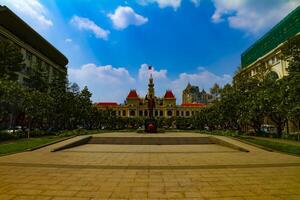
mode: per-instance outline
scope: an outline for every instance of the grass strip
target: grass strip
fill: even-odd
[[[62,139],[62,137],[56,136],[49,136],[45,137],[36,138],[24,139],[20,139],[7,142],[9,143],[4,143],[0,144],[0,156],[24,151],[28,149],[30,149],[46,144],[51,143],[58,140]]]
[[[286,153],[300,156],[300,148],[299,146],[285,143],[282,143],[277,141],[267,140],[250,137],[244,137],[240,136],[242,137],[238,137],[239,139],[244,140],[247,142],[251,143],[264,147],[277,151]]]

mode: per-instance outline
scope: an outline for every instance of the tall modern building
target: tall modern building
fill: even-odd
[[[182,103],[202,103],[206,104],[211,103],[214,99],[212,95],[208,93],[203,89],[204,90],[200,91],[198,86],[192,86],[189,82],[187,86],[183,91],[182,94]]]
[[[25,83],[29,81],[27,77],[25,72],[35,65],[42,67],[48,72],[49,81],[55,76],[59,75],[67,76],[67,69],[68,59],[45,39],[39,34],[8,8],[5,6],[0,6],[0,40],[8,40],[14,43],[20,49],[24,59],[24,68],[22,69],[22,73],[18,73],[18,80],[22,83],[27,84]]]
[[[289,14],[276,25],[268,32],[245,51],[241,56],[241,68],[239,72],[235,75],[234,79],[243,76],[249,77],[254,76],[261,71],[270,71],[271,74],[277,78],[281,78],[288,74],[288,64],[282,57],[281,51],[284,46],[284,43],[290,38],[296,36],[300,36],[300,6],[299,6]]]

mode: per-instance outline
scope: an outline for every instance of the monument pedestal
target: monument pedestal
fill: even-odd
[[[145,132],[148,133],[157,133],[157,120],[153,119],[146,119],[145,122]]]

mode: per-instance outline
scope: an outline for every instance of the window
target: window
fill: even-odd
[[[139,116],[143,116],[143,111],[139,111]]]
[[[146,109],[144,112],[144,116],[148,116],[148,111]]]
[[[36,63],[38,67],[41,67],[42,66],[42,62],[41,59],[37,58],[36,59]]]
[[[186,111],[186,116],[190,116],[190,112],[188,111]]]
[[[25,65],[24,64],[21,70],[24,74],[25,73],[27,72],[29,68]]]
[[[172,116],[172,114],[173,114],[171,110],[168,110],[167,112],[167,116]]]
[[[26,59],[29,61],[33,60],[32,59],[32,53],[28,51],[26,51]]]
[[[179,116],[180,113],[178,112],[180,111],[176,111],[176,116]]]
[[[123,116],[126,116],[126,110],[123,110],[123,114],[122,112]]]
[[[131,110],[129,114],[131,115],[129,116],[135,116],[135,111],[133,110]]]
[[[164,111],[160,110],[160,116],[163,116],[163,112]]]
[[[155,110],[155,116],[158,116],[158,112],[159,111]]]

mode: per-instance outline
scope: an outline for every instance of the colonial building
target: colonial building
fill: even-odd
[[[192,86],[189,82],[187,86],[183,91],[182,94],[182,101],[184,104],[191,103],[205,103],[203,104],[211,103],[213,100],[213,96],[205,91],[204,89],[201,91],[200,91],[198,86]]]
[[[254,76],[260,72],[268,72],[276,78],[281,78],[288,74],[288,63],[282,59],[281,51],[283,47],[285,42],[290,38],[296,36],[300,36],[300,6],[299,6],[294,10],[282,20],[261,38],[245,51],[241,56],[241,68],[237,73],[234,78],[235,80],[242,76],[247,77]]]
[[[155,101],[154,112],[154,117],[164,117],[168,118],[175,117],[190,117],[197,113],[203,107],[207,105],[203,103],[184,103],[180,105],[176,105],[176,98],[171,90],[166,91],[163,97],[159,97],[155,96],[155,92],[154,83],[152,76],[149,79],[148,89],[148,93],[146,94],[145,98],[140,97],[136,91],[137,90],[131,90],[128,94],[124,104],[119,105],[115,102],[103,102],[95,103],[98,109],[111,111],[111,113],[117,116],[124,117],[148,117],[149,115],[148,104],[148,100],[147,100],[149,96],[154,96]]]
[[[25,84],[29,81],[25,74],[27,70],[28,70],[35,65],[42,67],[48,72],[49,82],[54,76],[59,75],[67,76],[67,69],[68,59],[59,51],[40,35],[27,24],[8,8],[5,6],[0,6],[0,40],[7,40],[13,42],[16,46],[20,48],[22,54],[24,59],[24,68],[22,69],[22,73],[18,74],[18,81]]]

